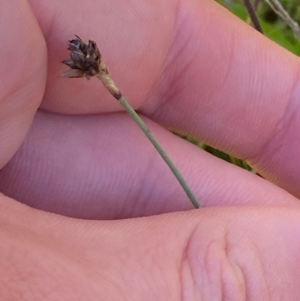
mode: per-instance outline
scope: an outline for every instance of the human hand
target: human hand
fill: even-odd
[[[25,2],[15,1],[19,11],[4,3],[2,23],[16,32],[3,32],[4,58],[2,66],[4,96],[1,101],[1,138],[5,146],[1,153],[1,167],[9,161],[0,173],[0,188],[2,192],[37,208],[80,218],[111,219],[149,215],[190,209],[188,200],[168,169],[136,126],[121,110],[119,104],[95,81],[61,79],[59,75],[64,68],[58,62],[67,56],[66,42],[75,33],[84,39],[96,40],[111,73],[125,95],[144,116],[152,130],[177,164],[205,206],[239,205],[240,208],[214,208],[125,221],[91,222],[70,219],[30,209],[2,197],[2,221],[9,236],[1,235],[6,247],[1,251],[15,274],[26,275],[29,265],[36,268],[33,278],[24,277],[27,287],[45,293],[45,284],[53,280],[52,298],[63,295],[62,300],[71,300],[72,294],[90,300],[100,296],[104,299],[160,300],[185,298],[192,301],[192,291],[203,299],[216,300],[226,296],[246,296],[250,300],[276,300],[276,296],[286,295],[288,300],[298,300],[297,268],[298,199],[273,184],[209,155],[166,131],[160,124],[193,135],[210,144],[249,161],[264,175],[299,197],[297,150],[297,112],[299,60],[243,24],[213,2],[205,1],[126,3],[68,3],[31,1],[34,14]],[[11,159],[21,143],[41,100],[41,108],[48,111],[36,113],[34,123],[23,145],[15,157]],[[23,292],[18,278],[9,291]],[[29,260],[20,260],[20,250],[25,250]],[[9,58],[11,53],[15,53],[13,70]],[[44,37],[48,48],[48,71],[46,76],[47,61]],[[15,259],[10,257],[12,247],[17,255]],[[280,287],[279,282],[286,281],[288,286]],[[286,161],[287,154],[296,160]],[[19,231],[25,239],[20,240]]]

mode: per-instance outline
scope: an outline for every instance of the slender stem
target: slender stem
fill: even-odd
[[[157,140],[153,135],[149,129],[144,122],[135,111],[123,95],[118,100],[142,130],[158,152],[169,167],[186,193],[195,208],[197,208],[201,207],[201,205],[197,198],[194,194],[186,181],[178,169]]]
[[[257,15],[253,6],[250,0],[244,0],[244,3],[250,17],[251,21],[253,25],[256,30],[263,34],[263,31],[259,21]]]
[[[62,76],[73,78],[84,77],[89,78],[94,76],[98,78],[112,95],[119,101],[129,114],[135,121],[144,133],[167,164],[183,188],[195,208],[199,208],[200,204],[188,184],[185,180],[180,172],[159,143],[139,116],[121,93],[119,89],[111,77],[104,63],[100,52],[95,42],[91,40],[86,44],[76,35],[76,38],[69,41],[69,45],[68,48],[71,52],[70,58],[62,61],[63,63],[71,68],[63,73]]]

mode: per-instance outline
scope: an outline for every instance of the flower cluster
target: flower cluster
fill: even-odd
[[[70,40],[68,48],[71,52],[70,54],[70,58],[62,61],[62,63],[70,67],[71,69],[64,72],[62,75],[66,77],[75,78],[85,77],[89,79],[89,78],[94,76],[99,73],[99,68],[101,60],[101,55],[99,49],[94,41],[89,40],[88,44],[86,44],[76,35],[76,39]]]
[[[69,41],[68,50],[70,50],[70,58],[62,61],[62,63],[72,68],[62,73],[62,76],[72,78],[80,78],[84,77],[88,79],[94,76],[101,80],[104,85],[113,96],[118,100],[120,99],[122,95],[119,89],[111,77],[102,59],[101,54],[95,42],[91,40],[86,44],[77,36],[75,37],[77,38]]]

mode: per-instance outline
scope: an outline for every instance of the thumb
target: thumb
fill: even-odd
[[[88,300],[220,300],[300,300],[300,290],[298,280],[300,276],[299,259],[299,209],[265,208],[248,208],[219,207],[188,211],[141,218],[112,221],[89,221],[69,218],[36,210],[16,202],[10,201],[0,197],[0,222],[3,226],[0,230],[0,267],[0,299],[7,300],[7,296],[25,296],[38,299],[61,300]]]
[[[1,145],[0,152],[0,169],[9,161],[21,144],[29,128],[44,93],[46,78],[46,45],[36,20],[27,1],[21,0],[0,0],[1,4],[0,17],[0,25],[1,55],[0,72],[1,76],[0,83],[0,141]]]

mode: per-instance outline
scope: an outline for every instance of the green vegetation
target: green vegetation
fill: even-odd
[[[271,8],[264,0],[260,0],[262,1],[257,1],[256,10],[258,17],[263,29],[265,35],[285,48],[289,50],[297,55],[300,55],[300,41],[295,38],[292,30],[288,26]],[[232,12],[246,22],[250,23],[248,13],[243,0],[216,0],[217,2],[231,10]],[[279,1],[292,18],[295,21],[300,25],[300,5],[299,0],[281,0]]]

